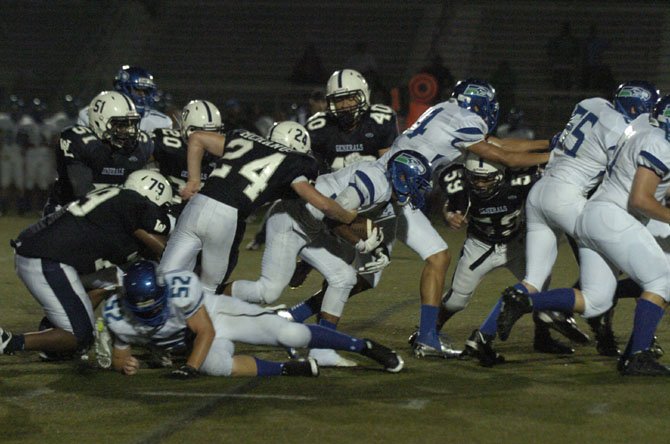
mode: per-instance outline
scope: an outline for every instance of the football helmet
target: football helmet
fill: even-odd
[[[659,99],[653,107],[650,115],[649,120],[651,124],[665,130],[667,140],[670,141],[670,95],[666,95]]]
[[[398,203],[402,206],[409,204],[415,209],[422,209],[426,201],[426,194],[430,192],[432,188],[430,164],[426,158],[416,151],[403,150],[394,154],[389,160],[387,164],[387,172]]]
[[[357,125],[364,114],[370,108],[370,93],[367,81],[359,72],[352,69],[342,69],[344,70],[335,71],[327,81],[326,90],[327,111],[337,119],[339,125],[342,129],[349,130],[353,128]]]
[[[169,317],[168,292],[168,287],[157,278],[155,263],[145,260],[140,260],[129,265],[122,274],[122,281],[124,289],[121,299],[123,309],[131,314],[135,320],[144,325],[156,328],[163,326]]]
[[[492,133],[498,123],[499,109],[495,88],[487,81],[471,78],[460,81],[456,84],[452,93],[451,98],[456,100],[460,107],[471,111],[480,116],[486,123],[488,127],[488,132]]]
[[[273,141],[284,145],[296,151],[307,154],[311,154],[311,139],[309,133],[303,126],[296,122],[290,121],[282,121],[284,122],[275,123],[270,129],[267,135],[267,138]]]
[[[503,165],[488,161],[480,157],[473,153],[468,152],[464,165],[465,171],[465,180],[468,187],[474,194],[481,198],[486,199],[493,197],[500,191],[504,183],[505,175],[505,169]]]
[[[169,204],[172,200],[173,196],[171,186],[167,179],[161,174],[155,171],[143,169],[135,171],[128,176],[124,184],[125,189],[133,190],[149,199],[152,202],[159,206],[163,206]]]
[[[143,68],[125,65],[120,68],[115,77],[113,84],[115,90],[123,93],[130,97],[134,103],[138,113],[142,116],[153,106],[157,98],[157,87],[154,81],[153,75]]]
[[[191,133],[195,131],[212,131],[219,132],[223,129],[221,114],[218,108],[211,102],[204,100],[192,100],[182,109],[181,120],[181,134],[184,141],[187,141]]]
[[[622,83],[616,90],[614,95],[613,104],[616,110],[631,120],[641,114],[650,112],[660,95],[658,89],[651,83],[647,81],[637,80],[633,80]]]
[[[103,91],[95,97],[90,103],[88,110],[89,126],[100,139],[125,152],[130,153],[135,149],[140,133],[139,127],[140,121],[140,116],[137,112],[134,104],[128,97],[121,93],[114,91]]]

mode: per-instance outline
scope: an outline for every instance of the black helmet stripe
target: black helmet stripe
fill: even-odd
[[[207,103],[208,102],[204,101],[202,102],[207,112],[207,114],[208,122],[212,123],[212,114],[210,108]]]
[[[121,93],[122,97],[123,97],[127,104],[129,109],[133,109],[133,107],[132,103],[128,97],[125,94]]]
[[[345,70],[340,70],[337,77],[338,81],[338,88],[342,88],[343,86],[342,81],[343,75],[343,71]]]

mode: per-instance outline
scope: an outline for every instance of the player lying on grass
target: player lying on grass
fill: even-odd
[[[141,364],[132,354],[131,345],[153,346],[163,350],[187,350],[187,362],[171,372],[174,378],[187,379],[202,374],[218,376],[319,376],[318,363],[312,359],[284,362],[273,362],[246,355],[234,355],[236,341],[257,345],[270,345],[301,348],[306,347],[332,348],[361,354],[381,364],[387,372],[397,373],[404,367],[403,359],[393,351],[369,339],[360,339],[318,326],[309,326],[291,322],[279,316],[273,311],[233,298],[204,292],[196,274],[186,271],[167,272],[162,279],[157,277],[154,262],[139,261],[130,265],[122,275],[120,292],[106,301],[103,311],[104,318],[113,339],[112,364],[114,369],[128,375],[136,374]]]

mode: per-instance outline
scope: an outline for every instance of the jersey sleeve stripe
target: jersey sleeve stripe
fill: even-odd
[[[670,170],[663,162],[656,157],[650,153],[646,151],[641,151],[640,156],[648,160],[651,164],[657,168],[665,174],[669,174]]]
[[[363,183],[366,187],[370,196],[370,203],[376,202],[375,201],[375,194],[374,185],[371,179],[363,172],[359,170],[355,172],[355,174]]]
[[[204,297],[204,292],[201,292],[199,299],[197,303],[192,310],[185,312],[185,317],[188,318],[191,316],[202,306]]]
[[[481,129],[476,127],[464,127],[466,128],[461,128],[456,131],[456,132],[464,134],[475,135],[483,135],[483,133]]]
[[[363,194],[360,189],[356,186],[356,184],[352,182],[352,183],[349,184],[350,187],[355,190],[358,195],[360,203],[360,207],[361,206],[364,204],[365,200],[365,198]]]

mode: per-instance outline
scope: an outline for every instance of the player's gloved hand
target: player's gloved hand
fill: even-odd
[[[463,225],[467,225],[467,221],[466,216],[459,211],[455,212],[446,212],[445,217],[446,222],[451,229],[456,230],[460,229]]]
[[[171,378],[183,380],[196,378],[199,374],[198,370],[188,364],[184,364],[170,373]]]
[[[358,268],[359,274],[373,274],[384,269],[384,268],[390,264],[390,257],[388,249],[385,245],[381,245],[375,249],[372,254],[372,260],[366,263],[361,267]]]
[[[382,228],[374,227],[371,232],[367,239],[363,240],[364,239],[359,240],[355,246],[356,249],[361,253],[370,253],[376,249],[383,241],[384,237]]]

